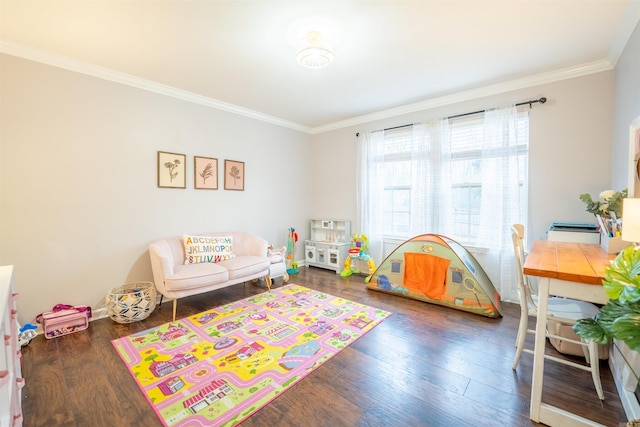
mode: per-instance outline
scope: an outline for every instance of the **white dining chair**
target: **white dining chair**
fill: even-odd
[[[523,267],[525,258],[524,243],[524,225],[515,223],[512,227],[512,236],[515,259],[516,275],[518,283],[518,290],[521,309],[521,314],[516,341],[516,352],[512,367],[515,371],[519,362],[522,352],[533,354],[533,350],[524,347],[527,332],[535,335],[535,330],[529,327],[529,317],[535,318],[537,314],[537,295],[532,288],[529,277],[524,274]],[[577,320],[592,317],[599,312],[598,307],[589,302],[560,297],[550,296],[548,304],[547,321],[552,319],[566,325],[573,325]],[[582,346],[586,362],[586,365],[557,357],[545,353],[545,358],[560,363],[590,372],[599,398],[604,401],[602,386],[600,380],[598,346],[593,340],[585,341],[572,339],[549,333],[547,326],[547,337],[568,342]]]

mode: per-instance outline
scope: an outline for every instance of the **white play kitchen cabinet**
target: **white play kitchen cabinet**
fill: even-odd
[[[334,270],[337,274],[343,269],[343,265],[351,245],[351,232],[350,221],[346,220],[316,220],[312,219],[310,222],[310,240],[305,240],[305,265]]]

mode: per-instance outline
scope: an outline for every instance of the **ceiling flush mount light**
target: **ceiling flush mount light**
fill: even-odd
[[[334,58],[334,54],[330,44],[325,40],[320,32],[314,31],[310,31],[301,42],[296,57],[298,63],[305,67],[315,69],[322,68],[330,64]]]

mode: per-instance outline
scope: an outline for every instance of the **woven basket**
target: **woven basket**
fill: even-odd
[[[148,317],[154,309],[156,305],[156,292],[155,285],[151,282],[134,282],[130,283],[126,283],[109,291],[106,300],[106,307],[109,317],[116,322],[121,323],[130,323],[142,320]]]

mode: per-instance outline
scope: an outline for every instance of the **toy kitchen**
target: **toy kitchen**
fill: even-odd
[[[305,241],[305,265],[317,267],[332,270],[339,274],[342,269],[344,262],[347,256],[351,243],[351,238],[350,221],[346,220],[312,220],[310,222],[310,239]]]

